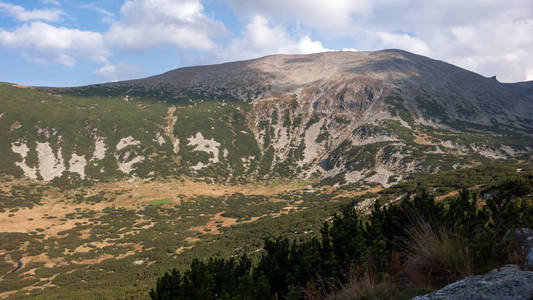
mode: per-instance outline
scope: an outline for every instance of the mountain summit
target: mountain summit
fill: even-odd
[[[493,78],[487,78],[444,62],[400,50],[385,50],[369,52],[330,52],[305,55],[274,55],[252,60],[206,66],[181,68],[159,75],[143,79],[85,87],[80,89],[103,88],[156,97],[164,92],[172,100],[186,100],[199,98],[207,100],[217,100],[228,99],[247,101],[260,100],[295,94],[316,105],[326,102],[333,96],[339,99],[352,96],[366,89],[377,101],[380,96],[398,95],[402,97],[409,108],[416,110],[422,106],[435,104],[441,111],[443,119],[460,120],[485,125],[512,125],[521,128],[532,130],[533,110],[533,82],[513,84],[500,83]]]

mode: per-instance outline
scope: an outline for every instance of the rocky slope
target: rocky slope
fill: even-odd
[[[0,105],[0,154],[7,158],[0,164],[0,172],[47,181],[107,180],[111,178],[162,177],[187,175],[218,182],[250,181],[280,177],[320,180],[325,184],[378,184],[387,186],[412,175],[483,163],[490,160],[530,160],[533,149],[533,82],[504,84],[443,62],[397,50],[372,52],[335,52],[306,55],[277,55],[246,61],[209,66],[183,68],[145,79],[72,88],[23,88],[5,84],[1,86]]]

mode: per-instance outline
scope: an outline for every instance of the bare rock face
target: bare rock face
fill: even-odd
[[[439,299],[454,300],[494,299],[503,300],[530,300],[533,296],[533,272],[527,271],[522,271],[515,265],[508,265],[494,270],[484,275],[471,276],[451,284],[439,290],[423,296],[415,297],[414,300],[435,300]]]

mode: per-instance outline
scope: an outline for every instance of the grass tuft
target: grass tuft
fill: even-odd
[[[445,227],[441,227],[436,229],[422,219],[418,219],[407,231],[408,248],[407,251],[407,270],[412,282],[418,285],[430,287],[441,286],[467,276],[472,275],[472,260],[467,247],[461,238]]]

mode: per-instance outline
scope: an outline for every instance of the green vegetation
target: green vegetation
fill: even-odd
[[[25,161],[30,168],[39,168],[37,143],[48,143],[55,157],[67,164],[74,154],[84,157],[88,162],[84,168],[86,179],[82,180],[77,173],[64,171],[61,176],[54,179],[53,184],[68,187],[75,187],[95,181],[103,181],[133,175],[143,178],[148,177],[174,177],[183,175],[208,177],[216,181],[249,182],[258,164],[257,160],[252,160],[248,168],[243,167],[242,158],[261,157],[260,151],[254,136],[248,126],[246,115],[250,105],[245,103],[197,102],[191,105],[178,104],[173,115],[177,118],[172,135],[179,140],[179,153],[174,153],[174,147],[164,131],[167,123],[169,104],[149,98],[106,96],[97,94],[71,93],[54,94],[31,88],[20,88],[5,84],[0,84],[0,106],[5,114],[0,120],[0,137],[4,142],[0,144],[0,154],[3,158],[0,164],[0,172],[20,177],[24,174],[15,162],[21,162],[21,156],[12,150],[12,144],[23,142],[29,149]],[[215,158],[213,154],[194,150],[193,146],[188,145],[188,139],[195,136],[199,131],[207,141],[212,139],[218,143],[219,156]],[[117,157],[129,160],[136,156],[143,156],[144,160],[136,163],[130,175],[118,171]],[[103,159],[99,160],[92,159],[95,151],[95,141],[99,138],[104,142],[107,150]],[[119,151],[116,147],[120,140],[130,136],[143,147],[129,146]],[[210,159],[221,161],[212,167],[202,169],[197,172],[190,168],[200,162],[207,166]]]
[[[150,202],[151,205],[165,205],[165,204],[167,205],[172,204],[172,200],[168,199],[163,199],[159,200],[155,200]]]
[[[284,201],[278,202],[272,202],[266,197],[257,195],[245,196],[242,194],[238,193],[229,196],[226,200],[227,207],[225,212],[221,215],[227,217],[247,220],[248,219],[266,214],[278,213],[288,204]]]
[[[372,298],[393,297],[409,289],[427,287],[438,288],[457,279],[473,273],[485,272],[493,267],[504,264],[512,258],[516,244],[503,238],[507,231],[531,225],[533,221],[533,173],[515,175],[485,189],[493,196],[481,203],[476,194],[464,188],[459,195],[438,203],[426,188],[420,188],[414,196],[408,195],[396,205],[380,206],[379,198],[369,216],[364,216],[357,212],[352,204],[343,207],[330,222],[325,222],[320,232],[320,236],[291,242],[287,238],[265,239],[262,256],[255,265],[246,255],[236,259],[211,259],[206,262],[195,260],[183,274],[175,269],[159,278],[155,288],[149,293],[152,299],[300,299],[310,295],[324,297],[340,288],[361,292],[360,285],[370,285],[374,289],[364,292]],[[400,273],[408,274],[409,284],[402,282]],[[364,299],[363,295],[354,294],[357,299]],[[378,287],[381,282],[388,283]]]
[[[31,208],[34,206],[39,204],[42,196],[42,192],[47,188],[42,186],[20,185],[13,185],[8,193],[0,193],[0,212],[10,209],[9,210],[17,209],[25,207]]]
[[[447,122],[449,121],[449,117],[446,115],[444,107],[435,100],[434,99],[418,97],[418,95],[415,99],[415,100],[418,106],[425,114],[426,115],[435,119],[435,118],[446,123]]]
[[[25,265],[23,270],[5,276],[2,281],[4,291],[14,291],[37,282],[23,273],[35,267],[35,278],[57,286],[31,291],[28,297],[22,291],[12,298],[52,299],[68,297],[79,299],[92,299],[96,296],[105,299],[126,298],[145,299],[149,290],[156,284],[156,279],[171,267],[175,267],[182,274],[189,268],[194,259],[225,259],[246,254],[255,268],[263,255],[264,239],[288,238],[290,246],[295,240],[297,245],[316,238],[320,241],[321,228],[326,220],[331,224],[331,216],[340,212],[345,205],[371,199],[386,203],[415,194],[424,185],[431,194],[438,196],[466,187],[479,186],[472,194],[494,194],[493,189],[501,189],[501,183],[512,179],[513,186],[522,185],[516,178],[529,178],[524,174],[531,174],[532,167],[525,165],[499,164],[451,171],[403,182],[395,186],[378,192],[349,197],[349,192],[360,187],[348,185],[332,193],[295,191],[269,196],[234,194],[219,197],[205,196],[190,198],[179,195],[180,203],[163,203],[155,205],[149,201],[144,205],[128,209],[113,206],[117,198],[127,192],[121,190],[97,194],[101,205],[109,203],[110,207],[100,211],[89,208],[79,209],[61,219],[51,214],[41,219],[59,223],[76,222],[74,227],[61,231],[55,236],[49,236],[48,224],[28,233],[0,233],[1,269],[9,272],[14,269],[18,258],[43,254],[53,260],[63,261],[68,264]],[[94,206],[94,195],[82,193],[83,187],[75,190],[65,190],[65,195],[71,195],[61,202],[66,206],[86,203]],[[235,220],[235,225],[225,225],[212,217],[217,214]],[[271,190],[291,182],[271,180],[268,186]],[[195,228],[204,228],[211,221],[215,226],[204,234]],[[381,275],[374,274],[376,285],[382,284]],[[366,215],[358,215],[359,221],[368,222]],[[133,201],[142,201],[143,197],[127,198]],[[301,182],[302,188],[311,183]],[[521,168],[523,172],[517,174],[517,168]]]
[[[201,278],[206,293],[224,298],[244,295],[252,299],[277,293],[280,297],[299,298],[303,291],[313,294],[353,287],[390,295],[389,284],[395,285],[393,270],[384,262],[394,259],[395,244],[388,239],[391,233],[371,215],[346,213],[346,207],[366,200],[386,204],[415,195],[426,202],[416,209],[428,208],[446,216],[456,201],[433,203],[431,195],[439,196],[475,185],[470,204],[480,192],[522,203],[519,209],[528,212],[527,187],[523,196],[495,191],[514,191],[528,185],[529,177],[516,173],[520,167],[526,175],[532,169],[526,165],[492,164],[494,160],[472,150],[476,147],[500,148],[507,144],[518,158],[529,162],[531,141],[500,128],[463,125],[465,132],[429,127],[414,123],[410,110],[401,98],[385,98],[395,119],[359,126],[339,145],[332,143],[339,137],[331,135],[352,123],[351,118],[301,110],[296,99],[272,101],[265,115],[251,115],[258,108],[249,103],[236,101],[224,90],[218,91],[215,99],[202,94],[188,93],[177,96],[150,90],[126,91],[119,86],[109,91],[102,87],[65,92],[16,87],[0,83],[0,137],[4,142],[0,144],[0,210],[9,228],[0,234],[0,291],[20,291],[13,298],[51,299],[65,297],[80,299],[104,298],[145,298],[160,276],[171,267],[178,269],[167,280],[197,277],[187,269],[207,270],[216,279]],[[443,217],[434,224],[423,217],[419,223],[407,224],[405,236],[432,239],[428,246],[445,241],[451,246],[426,259],[431,264],[441,263],[440,258],[469,249],[469,260],[453,261],[459,270],[446,270],[432,286],[437,286],[470,268],[474,272],[481,270],[474,252],[480,246],[464,242],[464,234]],[[28,145],[25,163],[36,171],[40,167],[36,145],[48,143],[54,157],[66,167],[62,175],[47,183],[22,179],[22,171],[14,162],[22,162],[22,156],[12,151],[13,143]],[[208,183],[224,183],[228,190],[221,188],[213,193],[177,192],[168,184],[163,195],[133,194],[129,187],[98,189],[100,184],[121,183],[134,178],[140,182],[170,182],[177,187],[187,178]],[[314,181],[294,183],[295,179],[313,166],[300,164],[306,151],[305,130],[323,121],[316,141],[332,151],[321,164],[325,169],[342,168],[335,176],[323,178],[318,170],[313,172]],[[346,172],[359,171],[367,178],[377,174],[376,166],[388,166],[396,175],[383,179],[392,185],[401,177],[403,181],[391,188],[360,195],[359,191],[379,185],[362,181],[347,185]],[[472,238],[481,244],[488,234],[497,234],[487,225],[494,221],[496,212],[518,218],[517,211],[501,212],[502,202],[491,209],[488,202],[469,216],[485,224]],[[341,230],[331,231],[336,222],[363,236],[355,240],[342,241],[357,246],[358,251],[335,249],[332,240],[346,234]],[[85,180],[67,167],[74,154],[86,158]],[[219,151],[199,151],[189,141],[199,133]],[[257,182],[257,188],[270,191],[260,194],[235,191],[235,184]],[[118,160],[128,161],[140,155],[145,159],[135,164],[129,175],[118,170]],[[434,250],[420,247],[401,257],[401,265]],[[275,284],[267,265],[283,270],[287,277]],[[487,266],[505,261],[506,251],[489,254]],[[98,137],[106,143],[104,159],[94,158]],[[415,281],[412,288],[398,287],[399,298],[421,290]],[[117,149],[120,140],[130,136],[140,144]],[[277,152],[282,132],[288,137],[286,153]],[[393,208],[377,209],[374,214],[400,215]],[[216,281],[222,271],[231,274],[222,286]],[[284,269],[286,265],[277,265],[277,259],[290,261],[296,269]],[[261,148],[253,134],[264,134],[264,143]],[[29,230],[14,227],[24,222],[32,223]],[[31,261],[15,271],[19,259]],[[359,273],[351,274],[349,267],[360,265]],[[322,263],[317,257],[317,252],[328,257]],[[420,194],[420,185],[428,189],[427,195]],[[466,169],[454,169],[480,164],[485,166]],[[318,269],[311,272],[307,263]],[[427,135],[427,142],[418,140]],[[466,106],[461,113],[469,114]],[[281,190],[275,195],[269,190]]]

